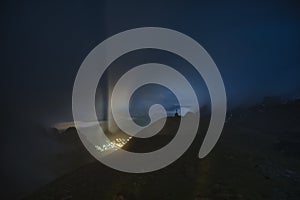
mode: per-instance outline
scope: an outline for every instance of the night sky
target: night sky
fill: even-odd
[[[126,2],[72,1],[63,3],[50,1],[10,1],[1,3],[1,61],[2,76],[1,80],[4,93],[2,100],[14,115],[21,113],[28,118],[48,124],[71,120],[71,100],[72,88],[76,73],[85,56],[98,44],[109,36],[131,28],[147,26],[156,26],[170,28],[185,33],[200,43],[209,53],[217,65],[223,77],[227,93],[229,106],[259,102],[264,96],[281,95],[299,95],[300,89],[299,69],[300,31],[300,21],[299,4],[293,1],[233,2],[202,2],[180,3],[157,1],[153,1],[145,3],[137,2]]]
[[[1,91],[1,111],[3,115],[1,137],[1,152],[5,158],[15,154],[10,151],[16,148],[22,141],[24,149],[34,138],[28,133],[33,123],[48,126],[59,122],[72,121],[72,112],[71,108],[73,83],[77,72],[83,60],[92,49],[108,37],[125,30],[139,27],[152,26],[170,28],[181,32],[191,37],[200,43],[209,53],[218,67],[223,78],[227,94],[229,107],[255,104],[259,102],[266,96],[282,96],[291,98],[300,96],[300,11],[300,4],[296,1],[184,1],[161,1],[99,1],[16,1],[1,1],[0,8],[0,20],[1,26],[0,39]],[[179,70],[190,72],[185,64],[179,65],[182,61],[178,61],[170,55],[165,55],[162,61],[173,65]],[[152,54],[153,59],[160,59],[156,52],[149,52],[137,58],[141,62],[147,61],[146,55]],[[202,105],[207,105],[207,96],[203,95]],[[134,58],[128,59],[126,63],[133,62]],[[8,163],[5,169],[10,168]]]

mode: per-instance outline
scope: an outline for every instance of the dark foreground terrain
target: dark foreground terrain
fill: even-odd
[[[197,155],[208,121],[204,119],[204,124],[199,132],[199,136],[187,152],[179,159],[168,167],[155,172],[143,174],[131,174],[119,172],[109,168],[95,161],[59,178],[43,187],[25,199],[38,200],[62,199],[103,200],[157,199],[197,199],[201,200],[218,199],[251,199],[255,200],[266,199],[287,199],[296,200],[300,199],[300,100],[272,105],[266,101],[260,105],[247,109],[232,111],[228,113],[228,117],[221,137],[214,149],[206,158],[199,160]],[[177,118],[169,118],[168,123],[169,129],[179,122]],[[166,136],[161,135],[159,141],[164,140]],[[136,145],[128,143],[128,147]]]

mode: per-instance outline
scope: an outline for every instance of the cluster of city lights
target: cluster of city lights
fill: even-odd
[[[96,149],[102,152],[112,150],[117,150],[121,148],[128,142],[129,142],[132,137],[130,137],[126,139],[122,138],[116,138],[116,139],[112,141],[108,141],[107,139],[106,144],[101,145],[103,146],[95,145],[95,147]]]

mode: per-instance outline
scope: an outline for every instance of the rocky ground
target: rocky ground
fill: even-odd
[[[49,199],[82,199],[86,200],[91,199],[125,200],[136,199],[196,199],[200,200],[219,199],[251,199],[255,200],[266,199],[285,199],[298,200],[300,196],[300,120],[300,106],[299,101],[286,103],[283,105],[257,106],[242,112],[238,111],[228,113],[230,117],[227,122],[221,137],[213,151],[204,159],[198,159],[197,155],[201,142],[201,137],[197,138],[190,149],[178,160],[169,166],[156,172],[141,174],[131,174],[119,172],[109,168],[96,161],[80,168],[46,185],[25,199]],[[205,132],[205,126],[200,132]],[[174,123],[178,123],[173,119]]]

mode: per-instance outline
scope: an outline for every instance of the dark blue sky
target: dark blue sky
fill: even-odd
[[[73,83],[78,69],[85,56],[97,45],[108,37],[119,32],[133,28],[147,26],[159,26],[173,29],[189,35],[200,43],[209,53],[219,68],[224,80],[230,106],[255,103],[260,101],[264,96],[276,95],[295,96],[300,94],[300,60],[299,56],[300,48],[300,4],[296,1],[189,1],[149,1],[145,2],[137,1],[110,1],[104,2],[96,1],[25,1],[2,1],[0,8],[1,24],[1,57],[0,61],[2,72],[1,84],[3,93],[2,101],[6,112],[18,118],[30,119],[44,123],[52,123],[71,120],[71,98]]]

